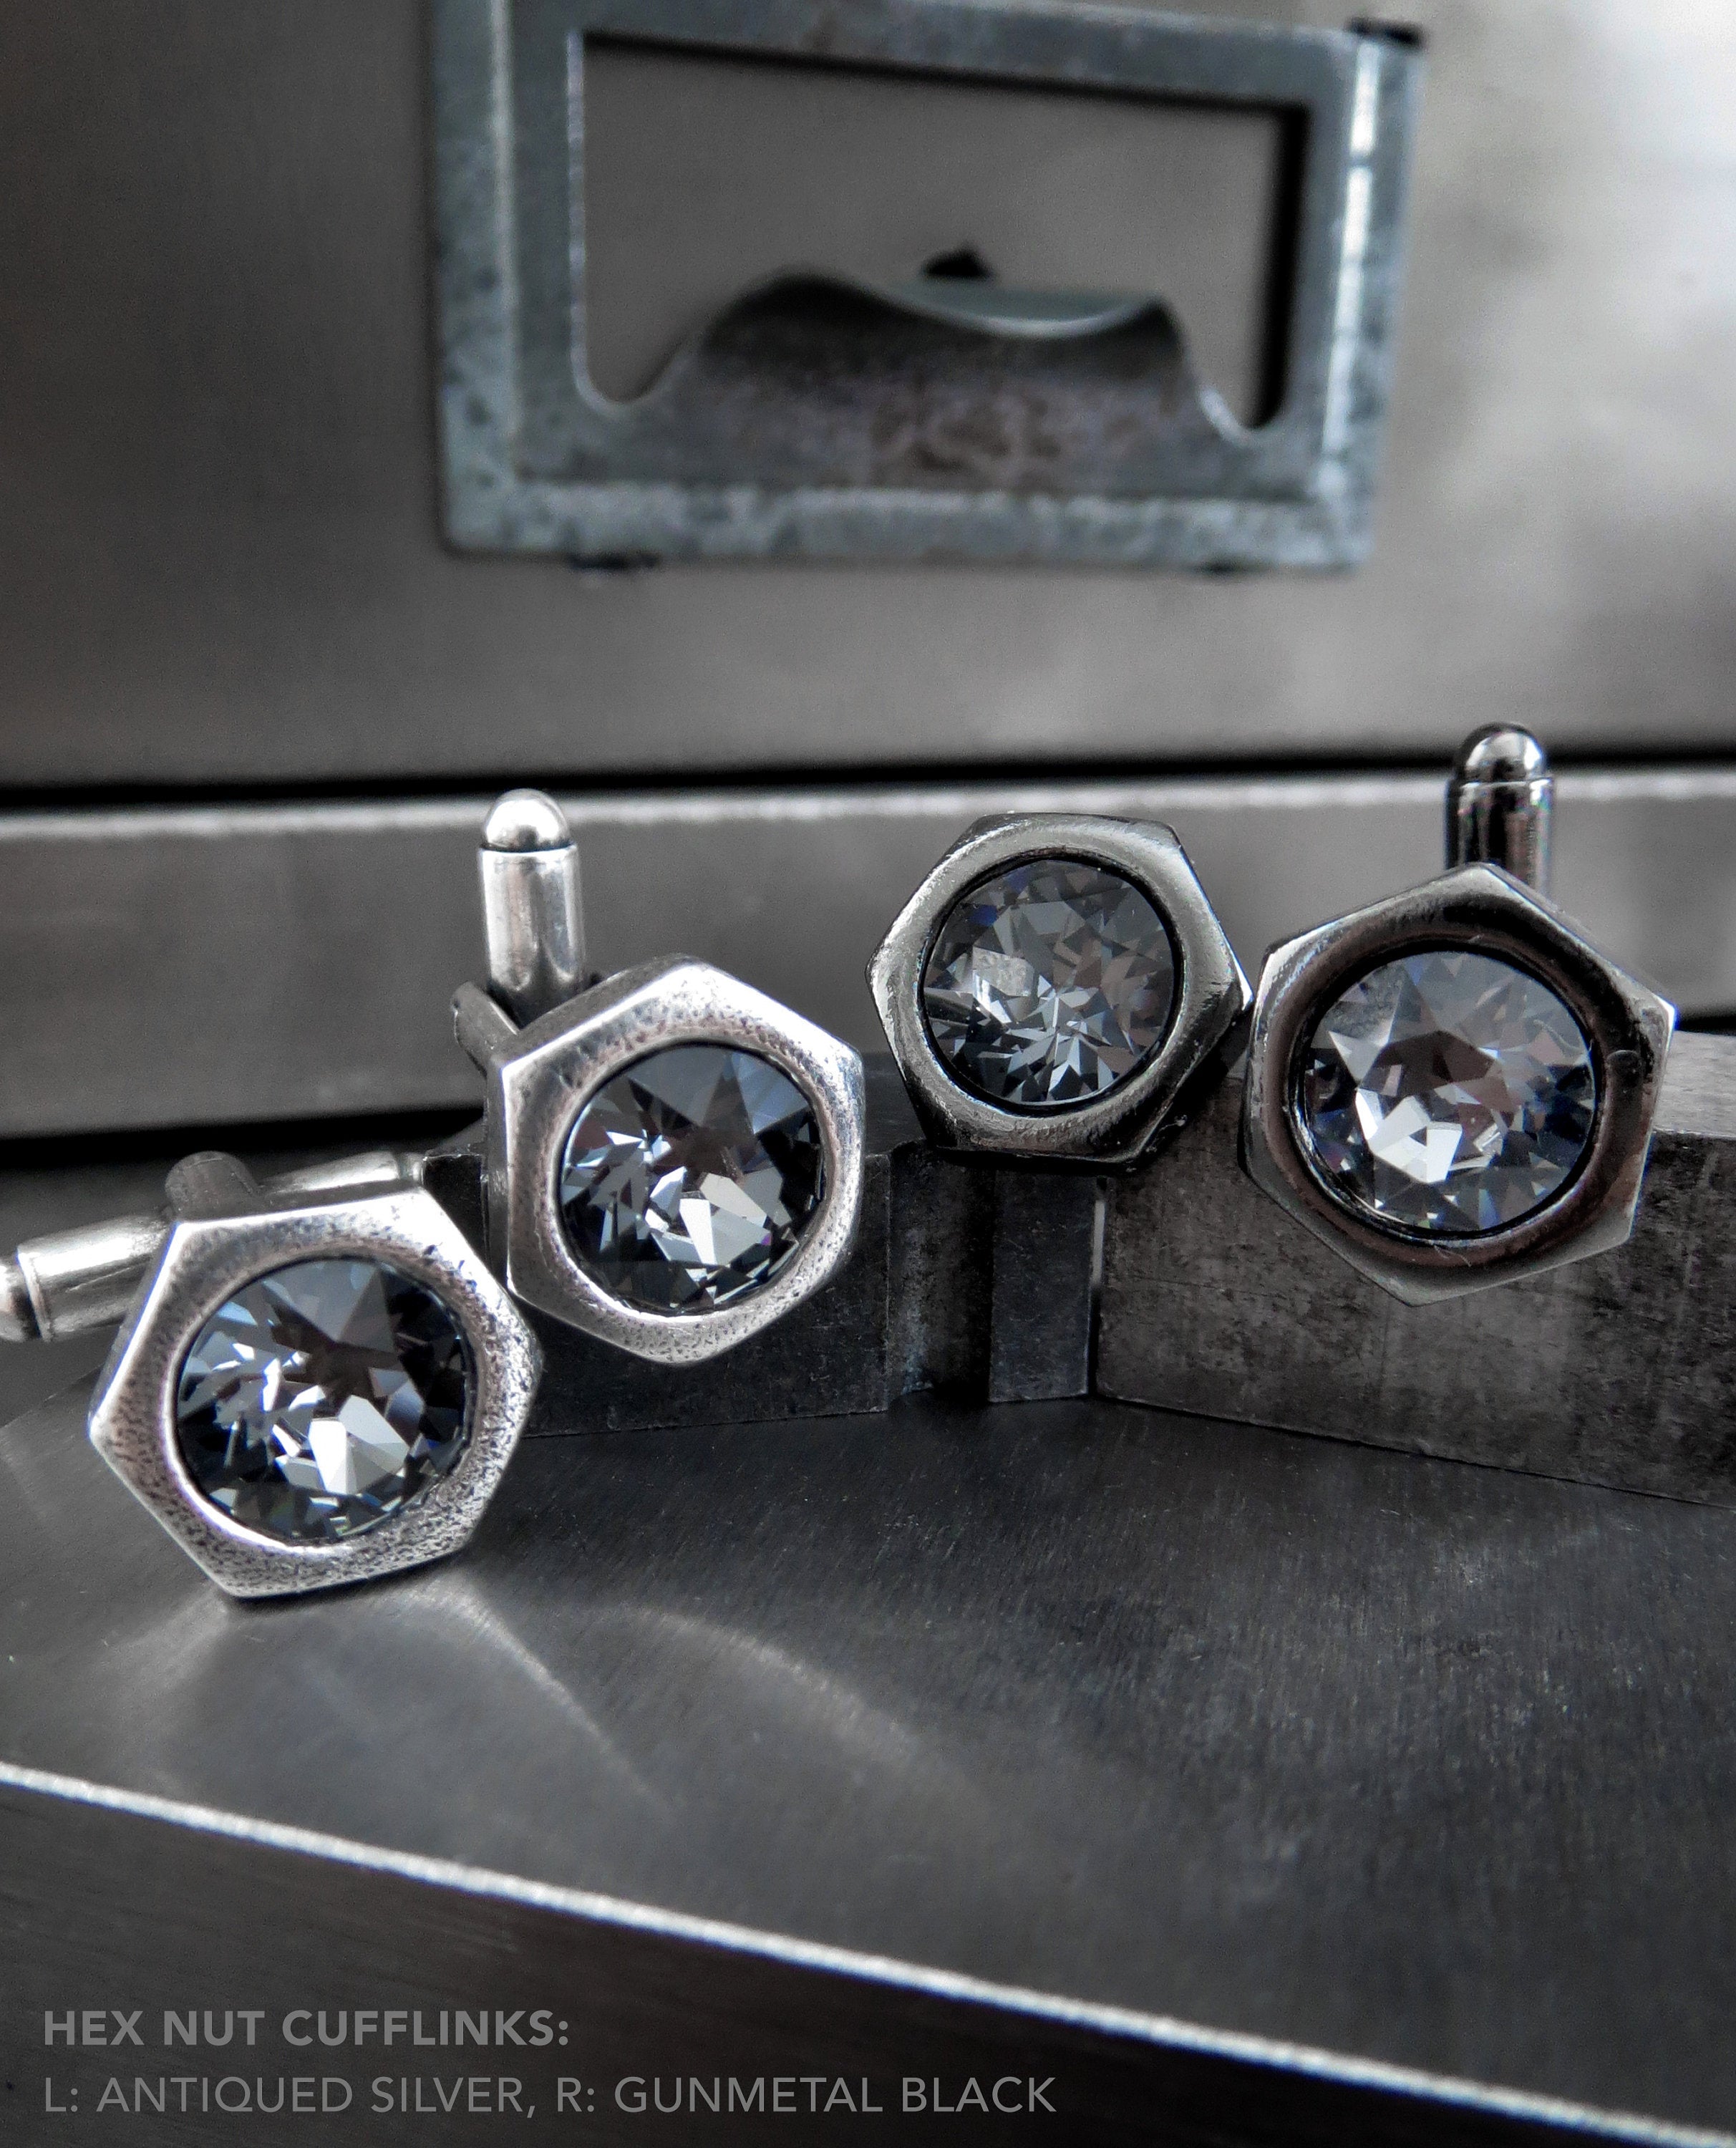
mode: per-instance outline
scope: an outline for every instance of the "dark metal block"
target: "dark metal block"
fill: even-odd
[[[1091,1175],[1007,1167],[995,1172],[995,1225],[992,1304],[987,1399],[995,1403],[1081,1397],[1090,1391],[1093,1312],[1093,1271],[1101,1182]]]
[[[1728,1430],[1736,1396],[1736,1044],[1688,1035],[1673,1046],[1634,1236],[1626,1246],[1555,1273],[1429,1307],[1406,1307],[1365,1279],[1255,1189],[1237,1162],[1240,1075],[1230,1077],[1161,1161],[1112,1182],[1107,1217],[1097,1378],[1102,1393],[1212,1416],[1736,1507],[1736,1436]]]
[[[986,1394],[996,1270],[996,1172],[968,1167],[912,1137],[893,1152],[888,1322],[889,1387],[895,1398],[930,1389],[967,1402]],[[897,1078],[889,1059],[869,1060],[871,1140],[876,1126],[875,1097]]]

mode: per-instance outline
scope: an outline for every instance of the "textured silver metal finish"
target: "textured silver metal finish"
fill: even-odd
[[[1543,746],[1532,734],[1510,725],[1490,725],[1471,735],[1459,750],[1448,784],[1446,811],[1446,863],[1448,867],[1481,862],[1498,866],[1543,895],[1549,894],[1553,784]]]
[[[434,1197],[416,1187],[400,1187],[271,1204],[263,1194],[241,1213],[194,1215],[173,1222],[96,1386],[88,1420],[91,1442],[131,1491],[218,1584],[233,1596],[257,1597],[295,1593],[377,1577],[450,1554],[469,1540],[529,1417],[540,1368],[540,1352],[520,1313]],[[459,1461],[410,1503],[366,1530],[336,1543],[292,1543],[241,1527],[200,1495],[182,1457],[176,1428],[177,1385],[188,1345],[241,1285],[298,1260],[347,1257],[384,1261],[439,1297],[454,1317],[468,1345],[470,1386],[468,1438]],[[201,1175],[214,1194],[216,1173]]]
[[[459,546],[600,557],[962,558],[1198,566],[1343,566],[1364,556],[1391,357],[1418,53],[1387,36],[1168,19],[1133,9],[883,0],[840,16],[818,0],[716,6],[701,0],[439,0],[434,15],[446,529]],[[1156,293],[1136,309],[1075,299],[1080,327],[1062,337],[1027,304],[992,313],[947,294],[798,273],[742,296],[692,339],[648,395],[616,404],[592,387],[585,346],[585,49],[603,37],[685,50],[1017,83],[1051,93],[1116,91],[1299,113],[1305,127],[1282,404],[1250,432],[1192,373],[1177,324]]]
[[[574,996],[586,981],[580,858],[564,816],[556,801],[540,791],[515,789],[497,800],[484,824],[479,854],[489,990],[520,1026]]]
[[[695,1364],[735,1347],[821,1289],[845,1260],[854,1242],[862,1194],[865,1103],[861,1061],[853,1050],[750,986],[707,965],[677,956],[619,973],[487,1050],[486,1207],[490,1254],[514,1294],[532,1307],[641,1358],[665,1364]],[[776,1274],[736,1302],[705,1311],[665,1313],[629,1304],[605,1290],[572,1253],[559,1212],[559,1182],[566,1140],[588,1097],[636,1061],[671,1045],[710,1042],[759,1055],[784,1071],[815,1111],[823,1152],[824,1192],[795,1251]],[[461,1039],[491,1033],[474,1002],[484,995],[468,985],[454,998],[454,1021]]]
[[[1533,891],[1493,866],[1471,866],[1317,928],[1277,947],[1267,956],[1257,991],[1250,1036],[1242,1138],[1245,1164],[1255,1183],[1361,1272],[1409,1304],[1419,1305],[1526,1277],[1622,1244],[1631,1232],[1676,1010],[1596,950],[1571,921]],[[1462,946],[1512,963],[1543,980],[1570,1008],[1592,1046],[1599,1099],[1585,1161],[1557,1198],[1521,1222],[1474,1237],[1427,1238],[1383,1229],[1329,1192],[1307,1160],[1295,1118],[1297,1056],[1321,1012],[1359,975],[1407,949]]]
[[[869,987],[914,1104],[931,1137],[946,1146],[1061,1160],[1110,1162],[1130,1159],[1147,1144],[1189,1082],[1226,1038],[1250,1002],[1247,981],[1180,841],[1168,827],[1091,816],[1055,814],[1016,816],[980,823],[939,861],[899,914],[868,966]],[[1167,926],[1177,961],[1174,1001],[1167,1033],[1148,1061],[1092,1102],[1040,1114],[1004,1108],[961,1086],[936,1051],[921,1004],[924,969],[936,935],[967,890],[996,871],[1045,856],[1084,860],[1121,874],[1147,896]]]
[[[195,1152],[176,1162],[166,1176],[167,1230],[175,1221],[227,1217],[245,1212],[255,1204],[259,1188],[252,1173],[238,1157],[225,1151],[212,1150]]]

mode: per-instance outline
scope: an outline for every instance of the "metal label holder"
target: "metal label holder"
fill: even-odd
[[[439,228],[439,406],[448,537],[460,549],[633,560],[717,558],[951,559],[1196,568],[1342,567],[1364,557],[1387,387],[1419,53],[1403,33],[1203,23],[1120,8],[967,0],[872,0],[843,12],[805,0],[435,0],[434,55]],[[585,52],[594,40],[1279,111],[1303,128],[1283,389],[1275,414],[1250,430],[1194,374],[1179,325],[1160,296],[1115,302],[955,287],[878,286],[799,271],[740,295],[685,346],[644,396],[614,404],[591,384],[585,360]]]

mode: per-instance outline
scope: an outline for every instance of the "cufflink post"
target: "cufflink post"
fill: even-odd
[[[586,981],[580,867],[577,849],[564,816],[555,800],[536,790],[518,789],[505,792],[496,802],[485,821],[479,857],[486,940],[488,991],[494,1001],[519,1027],[578,994]]]
[[[1502,867],[1540,894],[1548,893],[1553,785],[1547,754],[1536,736],[1517,726],[1495,724],[1477,730],[1464,740],[1456,755],[1446,800],[1446,862],[1448,869],[1479,862]]]
[[[237,1207],[281,1205],[301,1197],[354,1191],[357,1193],[419,1182],[420,1154],[381,1150],[305,1167],[257,1185],[234,1157],[211,1152],[184,1160],[168,1174],[167,1207],[158,1213],[132,1215],[58,1232],[24,1242],[8,1257],[0,1257],[0,1342],[57,1341],[115,1324],[125,1317],[141,1283],[178,1219],[234,1212]]]

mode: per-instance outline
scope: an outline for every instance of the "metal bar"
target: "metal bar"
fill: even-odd
[[[489,800],[4,813],[0,829],[0,1137],[479,1105],[475,1071],[453,1043],[449,1007],[456,981],[487,974],[474,861]],[[1441,846],[1442,776],[1377,771],[1361,775],[967,782],[562,796],[561,805],[584,855],[591,965],[610,970],[680,948],[744,977],[865,1051],[883,1043],[861,971],[888,923],[941,851],[985,814],[1054,811],[1116,814],[1167,822],[1181,835],[1246,968],[1274,941],[1425,877]],[[1556,777],[1554,892],[1601,946],[1658,986],[1685,1013],[1736,1011],[1736,765],[1696,769],[1567,772]],[[223,1050],[187,1049],[188,1010],[223,1009]]]

